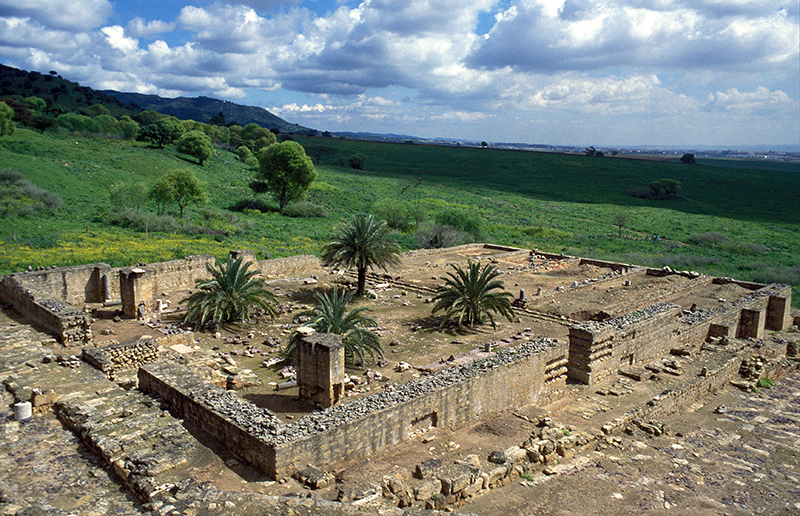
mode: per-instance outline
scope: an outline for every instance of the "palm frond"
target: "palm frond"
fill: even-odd
[[[334,333],[342,336],[342,341],[345,347],[345,361],[349,364],[364,363],[367,355],[373,358],[382,354],[383,350],[379,336],[366,328],[377,326],[377,322],[372,318],[363,314],[370,310],[366,307],[356,307],[347,313],[347,305],[353,299],[354,291],[340,291],[336,285],[330,295],[324,292],[317,292],[313,295],[318,305],[307,313],[315,318],[306,325],[322,333]],[[288,359],[294,358],[297,344],[300,334],[296,330],[291,334],[283,355]]]
[[[229,256],[227,262],[223,263],[216,259],[214,266],[207,265],[208,278],[197,279],[194,285],[198,289],[180,302],[187,302],[185,321],[201,326],[209,322],[223,324],[239,320],[248,321],[254,308],[260,308],[273,318],[277,314],[275,296],[264,288],[262,279],[256,277],[257,271],[249,269],[253,262],[243,262],[242,257],[235,259]]]
[[[455,265],[451,265],[454,270],[448,273],[444,286],[439,288],[433,297],[434,305],[432,310],[433,314],[443,310],[446,319],[455,321],[458,326],[466,325],[472,328],[477,324],[481,324],[487,319],[496,328],[494,313],[504,317],[510,320],[514,319],[511,304],[512,294],[504,290],[504,284],[497,279],[500,275],[495,266],[488,264],[482,268],[478,262],[469,261],[467,270]]]

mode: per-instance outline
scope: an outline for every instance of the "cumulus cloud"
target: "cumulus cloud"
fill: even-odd
[[[510,66],[517,69],[547,72],[561,70],[593,70],[616,67],[669,68],[689,69],[707,67],[755,67],[767,69],[777,63],[785,63],[797,55],[798,26],[796,16],[792,17],[774,1],[756,2],[761,8],[751,16],[743,16],[741,11],[754,9],[751,5],[737,9],[728,9],[725,16],[708,16],[709,7],[728,5],[739,6],[737,2],[700,3],[653,1],[641,3],[622,0],[600,3],[583,0],[567,0],[559,7],[548,0],[521,0],[497,15],[495,24],[486,37],[478,41],[467,61],[470,65],[486,69],[494,69]]]
[[[159,20],[155,20],[147,21],[140,17],[135,17],[128,22],[125,28],[125,34],[131,37],[138,38],[147,38],[173,31],[176,25],[174,22],[166,22]]]
[[[87,30],[101,26],[111,14],[113,9],[111,3],[107,0],[0,0],[0,17],[12,17],[27,18],[46,27],[69,30]]]
[[[672,121],[673,132],[700,111],[722,126],[726,117],[739,123],[746,117],[778,117],[779,113],[797,114],[800,85],[800,20],[796,2],[784,5],[777,0],[507,0],[367,0],[322,4],[312,0],[237,0],[186,4],[172,20],[138,16],[128,20],[113,15],[109,0],[31,0],[25,3],[0,0],[0,53],[7,64],[37,70],[56,69],[65,76],[93,86],[165,95],[207,95],[240,100],[260,91],[250,103],[275,103],[274,112],[313,127],[360,130],[363,120],[376,132],[482,131],[488,125],[520,135],[534,127],[549,135],[548,120],[563,120],[558,131],[587,131],[619,119],[613,130],[625,136],[626,124],[646,124],[649,116]],[[783,116],[784,134],[797,132],[797,122],[787,124]],[[484,35],[485,27],[487,16],[494,17],[490,30]],[[481,139],[502,139],[482,133]],[[769,127],[766,122],[750,126]]]

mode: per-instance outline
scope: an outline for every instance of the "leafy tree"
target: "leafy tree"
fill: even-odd
[[[618,237],[621,238],[622,234],[622,230],[627,223],[627,215],[623,213],[619,213],[614,215],[614,224],[618,229]]]
[[[690,153],[685,153],[680,159],[681,163],[686,164],[697,164],[694,154]]]
[[[301,199],[317,175],[312,162],[301,145],[292,141],[281,142],[264,149],[260,150],[257,155],[259,166],[257,173],[257,180],[250,185],[256,193],[270,192],[279,203],[279,207],[281,214],[288,202]]]
[[[353,155],[348,159],[348,164],[352,169],[357,170],[365,170],[367,158],[363,153],[357,153]]]
[[[459,327],[465,322],[471,329],[477,324],[482,324],[487,317],[496,330],[496,325],[492,314],[495,313],[505,317],[510,321],[514,315],[511,306],[512,294],[504,290],[504,284],[496,278],[501,275],[493,265],[487,264],[481,269],[479,262],[470,261],[466,271],[457,265],[451,265],[455,271],[448,273],[449,278],[445,278],[445,286],[439,288],[433,297],[434,304],[432,314],[444,309],[446,319],[451,320],[455,319]],[[502,292],[492,292],[498,289]]]
[[[255,141],[262,137],[269,137],[267,134],[271,132],[255,123],[251,123],[244,126],[241,130],[240,135],[242,139],[247,140],[251,140]]]
[[[147,142],[159,148],[163,148],[163,146],[172,142],[173,140],[173,132],[164,120],[159,119],[140,128],[139,132],[137,136],[137,141],[142,141]]]
[[[466,234],[472,235],[475,240],[479,239],[483,228],[483,222],[477,213],[460,209],[448,209],[436,213],[434,219],[436,223],[440,225],[453,227]]]
[[[124,115],[119,118],[118,124],[118,128],[119,132],[124,138],[129,139],[135,138],[137,136],[140,127],[138,123],[133,120],[130,116]]]
[[[0,137],[7,135],[12,135],[15,130],[15,125],[13,120],[14,116],[14,112],[12,108],[8,106],[5,102],[0,102]]]
[[[135,183],[122,183],[113,187],[109,194],[110,201],[115,209],[128,209],[137,211],[144,207],[148,200],[149,195],[145,184],[140,181]]]
[[[272,318],[277,314],[275,296],[264,288],[264,279],[256,277],[258,271],[249,269],[253,262],[243,262],[242,256],[234,260],[230,255],[225,264],[215,259],[215,265],[206,267],[211,278],[195,280],[195,286],[198,290],[192,293],[180,303],[187,302],[185,321],[201,326],[207,322],[222,324],[238,321],[249,321],[254,308],[263,308]]]
[[[268,147],[273,144],[277,142],[276,136],[270,132],[266,132],[264,136],[262,136],[253,142],[253,148],[257,151]]]
[[[37,114],[33,116],[32,122],[32,126],[43,134],[46,130],[57,125],[55,119],[51,117],[46,115]]]
[[[313,310],[301,313],[296,317],[307,316],[313,317],[312,322],[305,324],[319,332],[341,335],[345,350],[345,362],[352,365],[359,362],[363,365],[367,354],[373,359],[377,356],[381,356],[383,351],[379,336],[366,327],[377,327],[377,322],[372,318],[363,314],[370,310],[365,307],[358,307],[347,313],[347,306],[354,296],[354,292],[339,291],[335,285],[331,296],[323,292],[315,292],[314,297],[318,304]],[[294,357],[299,333],[294,330],[284,351],[285,356],[290,359]]]
[[[47,104],[45,100],[39,97],[33,96],[24,98],[25,102],[32,110],[42,112],[46,110]]]
[[[190,170],[182,169],[177,169],[171,171],[164,175],[156,182],[151,190],[151,198],[158,203],[164,205],[171,202],[176,203],[179,208],[179,217],[182,218],[184,210],[189,204],[203,204],[206,200],[206,193],[203,185]]]
[[[213,154],[213,147],[210,137],[200,130],[194,130],[183,134],[179,139],[177,143],[177,148],[178,152],[190,155],[198,159],[200,165],[202,166],[205,160],[210,158]]]
[[[678,192],[681,188],[681,181],[670,179],[661,179],[652,182],[648,185],[654,197],[661,199],[678,198]]]
[[[358,275],[358,281],[356,295],[361,296],[365,293],[366,274],[367,270],[377,267],[387,270],[387,266],[397,266],[400,262],[400,249],[397,243],[389,239],[389,230],[384,221],[378,221],[371,215],[357,214],[337,228],[337,237],[325,245],[322,251],[321,258],[324,266],[343,266],[348,268],[356,267]]]

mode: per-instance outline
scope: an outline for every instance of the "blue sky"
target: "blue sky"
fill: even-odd
[[[42,73],[53,69],[64,77],[97,88],[176,96],[209,96],[266,108],[291,122],[329,131],[362,131],[482,140],[606,147],[629,145],[677,146],[800,145],[800,0],[532,0],[257,0],[223,1],[0,0],[0,63]]]

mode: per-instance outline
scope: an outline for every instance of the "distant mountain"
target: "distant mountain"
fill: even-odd
[[[223,114],[225,123],[235,122],[243,126],[249,123],[255,123],[267,129],[276,129],[286,133],[306,133],[317,134],[316,130],[288,122],[262,108],[237,104],[227,101],[205,97],[189,98],[185,97],[171,98],[110,90],[100,91],[63,78],[55,70],[45,74],[34,71],[27,71],[0,64],[0,96],[18,95],[24,97],[34,96],[42,98],[50,105],[58,104],[72,111],[77,111],[99,103],[108,108],[113,116],[133,115],[143,110],[153,110],[161,113],[175,116],[180,119],[190,119],[208,124],[213,117]]]
[[[189,119],[205,123],[222,113],[226,124],[235,122],[242,126],[251,123],[255,123],[267,129],[276,129],[286,133],[303,133],[310,132],[316,134],[316,131],[297,124],[292,124],[282,119],[263,108],[241,105],[228,101],[201,96],[194,98],[183,97],[171,98],[165,98],[155,95],[119,92],[105,89],[102,93],[109,95],[128,105],[134,105],[142,109],[155,111],[174,116],[180,119]]]

